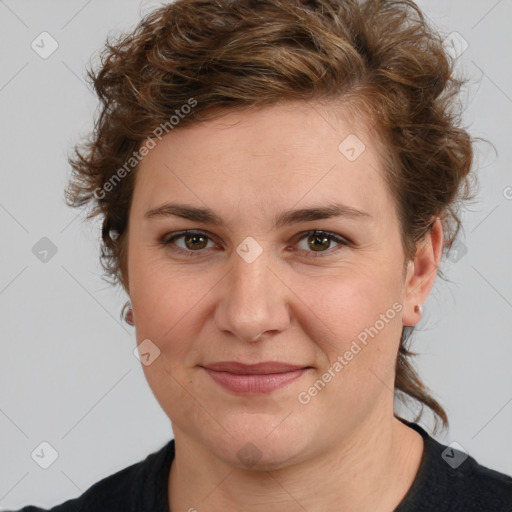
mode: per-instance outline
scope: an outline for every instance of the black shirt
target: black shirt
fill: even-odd
[[[479,464],[471,457],[439,443],[417,424],[401,420],[422,435],[424,442],[424,451],[418,472],[412,486],[394,512],[512,512],[512,477],[487,468]],[[168,503],[168,476],[175,452],[174,440],[171,440],[159,450],[149,455],[143,460],[105,478],[89,487],[80,497],[69,500],[55,507],[51,508],[51,512],[169,512]],[[46,510],[34,506],[26,506],[17,512],[42,512]]]

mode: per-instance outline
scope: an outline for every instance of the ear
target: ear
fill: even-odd
[[[435,280],[443,248],[443,228],[440,218],[436,218],[434,223],[430,229],[421,240],[417,243],[416,253],[413,259],[408,262],[404,291],[402,323],[407,326],[414,326],[421,318],[421,312],[415,310],[416,305],[423,306],[427,299]]]

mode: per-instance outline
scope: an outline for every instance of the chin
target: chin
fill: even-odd
[[[300,445],[296,439],[289,438],[286,444],[279,442],[264,439],[254,442],[245,437],[233,440],[226,448],[226,450],[220,450],[218,445],[211,448],[219,458],[223,459],[229,465],[250,471],[274,471],[288,467],[297,462],[302,452]]]
[[[308,451],[312,436],[310,428],[305,431],[298,425],[291,422],[292,415],[283,422],[284,415],[277,418],[273,416],[259,414],[243,415],[224,422],[227,432],[223,431],[220,439],[216,436],[207,436],[203,441],[214,455],[230,465],[243,469],[261,471],[277,470],[292,465]]]

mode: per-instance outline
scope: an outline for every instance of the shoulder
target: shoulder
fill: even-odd
[[[126,512],[147,510],[157,510],[157,499],[161,504],[165,498],[169,467],[174,456],[174,443],[172,439],[160,449],[150,454],[144,459],[106,477],[92,485],[80,496],[66,501],[50,509],[43,509],[32,505],[26,506],[17,511],[5,511],[9,512]]]
[[[462,463],[460,467],[454,470],[449,469],[455,473],[453,478],[454,482],[453,487],[454,501],[460,509],[466,512],[481,511],[508,512],[512,512],[512,477],[479,464],[473,457],[468,456],[467,460]]]
[[[439,512],[512,512],[512,477],[481,465],[472,457],[454,445],[445,445],[437,441],[418,425],[408,422],[404,422],[409,426],[421,434],[424,441],[424,451],[421,463],[413,485],[396,510],[396,512],[418,512],[435,510]]]

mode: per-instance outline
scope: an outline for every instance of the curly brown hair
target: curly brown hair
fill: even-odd
[[[457,212],[463,201],[473,200],[470,171],[473,159],[472,138],[461,126],[457,95],[465,80],[455,75],[453,58],[445,51],[442,37],[429,23],[414,2],[405,0],[177,0],[146,15],[132,32],[107,40],[97,71],[89,70],[87,74],[100,100],[100,110],[91,137],[77,146],[69,160],[73,172],[65,194],[68,206],[92,206],[88,219],[101,214],[102,224],[101,262],[107,279],[122,285],[126,292],[127,225],[136,171],[144,143],[160,138],[163,126],[167,132],[224,115],[230,111],[275,104],[290,100],[321,101],[334,110],[340,105],[367,120],[381,138],[386,181],[396,203],[406,263],[414,255],[418,244],[438,216],[442,220],[445,235],[444,248],[450,250],[461,225]],[[395,392],[400,400],[415,399],[421,407],[418,420],[427,405],[446,429],[448,416],[416,374],[408,348],[413,328],[403,328],[396,365]]]

